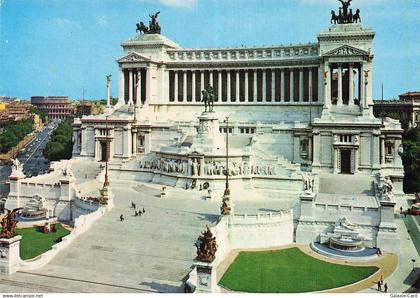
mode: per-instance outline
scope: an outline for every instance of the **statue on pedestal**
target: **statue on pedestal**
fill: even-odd
[[[23,208],[16,208],[11,211],[6,209],[8,213],[5,215],[1,221],[1,224],[2,230],[0,234],[0,238],[11,238],[15,236],[16,236],[16,228],[17,224],[16,215],[17,211],[21,210]]]
[[[203,97],[202,98],[202,102],[204,102],[205,106],[205,112],[213,112],[214,102],[215,98],[215,94],[213,89],[211,85],[209,83],[207,86],[202,92]]]
[[[16,159],[12,159],[12,174],[22,173],[23,169],[23,166],[17,158]]]
[[[216,239],[211,232],[210,227],[206,226],[207,229],[198,238],[195,244],[195,245],[197,249],[197,256],[196,260],[199,261],[209,263],[213,262],[216,256],[215,255],[217,250],[217,246]]]
[[[313,180],[311,176],[310,176],[306,173],[302,173],[303,189],[305,192],[305,193],[309,194],[313,193]]]

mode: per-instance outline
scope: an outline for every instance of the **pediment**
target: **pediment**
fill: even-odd
[[[136,52],[133,52],[117,60],[118,63],[123,63],[140,62],[147,62],[151,61],[151,59]]]
[[[358,48],[347,45],[346,45],[339,47],[330,51],[323,55],[326,56],[364,56],[369,55],[369,53],[365,51]]]

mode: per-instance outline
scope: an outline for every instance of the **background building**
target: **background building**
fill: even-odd
[[[0,102],[0,122],[11,121],[17,121],[25,119],[27,119],[30,115],[29,109],[32,105],[27,101],[22,101],[14,100],[12,101]]]
[[[73,105],[75,112],[76,117],[80,117],[83,115],[98,115],[104,113],[106,104],[106,100],[75,100],[77,101],[73,101]]]
[[[47,114],[50,119],[63,119],[69,116],[74,114],[74,109],[68,97],[66,96],[50,96],[46,97],[42,96],[31,96],[31,103],[39,110]]]
[[[398,116],[402,123],[406,123],[412,126],[417,126],[420,122],[420,92],[409,92],[399,95],[399,100],[375,100],[373,110],[374,108],[374,114],[376,117],[385,116],[391,116],[393,115]]]

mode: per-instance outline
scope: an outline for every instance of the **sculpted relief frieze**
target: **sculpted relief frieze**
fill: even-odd
[[[363,55],[361,56],[369,55],[369,53],[360,49],[348,46],[342,46],[326,53],[325,56],[358,56]]]

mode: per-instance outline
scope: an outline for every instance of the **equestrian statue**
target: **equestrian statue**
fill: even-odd
[[[213,112],[214,103],[215,97],[214,91],[211,85],[209,83],[206,88],[203,90],[202,91],[202,102],[204,102],[205,108],[205,112]]]

